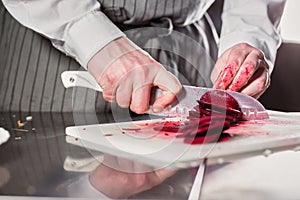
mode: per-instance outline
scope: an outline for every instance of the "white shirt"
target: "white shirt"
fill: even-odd
[[[108,43],[120,37],[125,35],[101,10],[101,4],[96,0],[2,0],[8,11],[22,24],[49,38],[54,46],[66,54],[74,57],[85,69],[92,56],[104,47]],[[276,30],[276,26],[281,16],[285,0],[225,0],[223,10],[221,36],[219,42],[219,55],[235,44],[245,42],[263,51],[267,60],[272,64],[274,63],[277,49],[279,47],[281,40]],[[197,7],[196,14],[187,18],[184,24],[192,23],[203,16],[214,0],[190,0],[196,2],[201,2],[201,6]],[[140,3],[145,1],[137,0],[137,10]]]

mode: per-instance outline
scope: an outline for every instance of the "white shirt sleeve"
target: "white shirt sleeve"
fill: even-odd
[[[100,6],[101,6],[97,0],[2,0],[7,9],[20,23],[49,38],[54,46],[68,55],[73,57],[85,68],[87,68],[87,64],[94,54],[111,41],[125,35],[124,33],[115,26],[100,10]]]
[[[224,3],[222,18],[222,26],[219,47],[219,56],[225,51],[229,48],[238,43],[245,42],[263,51],[266,59],[272,70],[276,55],[277,49],[281,43],[281,39],[276,29],[283,11],[285,0],[225,0]]]

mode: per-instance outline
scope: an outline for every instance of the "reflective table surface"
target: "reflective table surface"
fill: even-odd
[[[75,146],[66,142],[65,128],[74,124],[74,117],[73,113],[31,113],[32,121],[26,121],[27,113],[0,113],[0,126],[9,131],[11,136],[8,142],[0,146],[0,195],[58,197],[97,197],[97,192],[92,190],[92,186],[88,183],[87,179],[89,172],[100,166],[103,155],[99,152],[93,152],[81,147]],[[180,170],[173,176],[149,190],[140,192],[137,188],[138,194],[134,194],[129,198],[148,199],[146,198],[165,199],[187,199],[196,173],[197,169]],[[103,123],[114,122],[113,117],[107,113],[101,115],[97,115],[99,123]],[[78,114],[79,118],[84,119],[80,123],[85,124],[95,123],[88,120],[89,116],[86,114]],[[118,190],[124,190],[121,186]],[[103,179],[105,184],[108,181]],[[138,120],[139,116],[134,118]]]
[[[31,113],[32,120],[26,121],[27,113],[0,113],[0,126],[9,131],[11,135],[9,141],[0,146],[0,199],[16,199],[16,196],[37,197],[80,197],[104,199],[106,192],[113,188],[113,193],[122,193],[130,199],[188,199],[197,172],[195,168],[178,171],[161,183],[156,184],[152,183],[146,187],[142,187],[150,180],[144,177],[137,179],[126,176],[126,173],[114,171],[101,167],[101,160],[110,155],[104,155],[100,152],[91,152],[84,148],[66,143],[65,127],[74,125],[74,113]],[[215,165],[211,165],[206,168],[200,199],[300,199],[299,183],[300,179],[300,151],[285,151],[279,153],[229,161]],[[101,192],[89,182],[90,171],[96,171],[96,179],[106,190]],[[89,115],[77,115],[76,125],[95,123],[91,120]],[[108,114],[97,115],[99,123],[114,122],[113,117]],[[137,120],[146,117],[132,117]],[[126,163],[131,162],[122,160]]]

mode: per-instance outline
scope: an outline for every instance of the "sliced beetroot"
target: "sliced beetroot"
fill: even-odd
[[[200,117],[204,116],[217,115],[223,115],[230,116],[234,117],[239,120],[242,119],[242,114],[240,110],[230,109],[230,108],[227,110],[222,110],[218,108],[214,107],[214,110],[212,110],[207,108],[203,109],[202,107],[199,113]]]
[[[186,126],[184,131],[182,130],[184,133],[185,137],[194,137],[195,135],[198,136],[203,136],[207,135],[218,134],[225,130],[227,130],[230,126],[230,122],[226,121],[222,122],[219,122],[208,125],[196,127],[190,128],[188,127],[187,129]]]
[[[200,108],[199,105],[197,105],[193,107],[193,110],[196,111],[200,112]]]
[[[214,106],[225,108],[232,108],[238,110],[240,109],[239,105],[235,98],[231,96],[231,95],[224,91],[217,90],[207,91],[204,95],[203,94],[199,101],[199,104],[204,104],[210,106],[211,109]]]
[[[194,124],[203,126],[204,125],[208,124],[208,125],[216,122],[229,121],[233,121],[234,119],[235,118],[231,116],[217,115],[214,115],[210,116],[204,116],[200,118],[190,118],[189,121],[186,122],[187,125],[191,125]]]
[[[242,114],[240,111],[234,112],[236,111],[230,112],[232,111],[225,111],[221,112],[217,110],[201,109],[201,115],[200,115],[201,117],[206,116],[215,116],[213,117],[224,116],[222,117],[226,116],[226,118],[232,118],[230,119],[234,122],[239,121],[242,117],[241,118]]]
[[[198,102],[198,105],[194,106],[189,112],[188,120],[183,123],[174,123],[168,122],[154,128],[156,130],[160,132],[166,132],[179,133],[175,136],[179,138],[184,138],[184,143],[195,144],[199,144],[212,142],[225,141],[232,137],[228,134],[223,133],[223,131],[228,129],[232,125],[236,124],[242,119],[242,115],[241,110],[237,101],[230,95],[224,91],[218,91],[214,90],[205,93]]]
[[[196,111],[193,110],[189,111],[189,117],[191,117],[200,118],[201,116],[199,111]]]
[[[189,122],[182,128],[179,131],[183,132],[184,137],[186,143],[195,144],[199,144],[203,143],[205,138],[208,138],[204,141],[212,142],[217,141],[224,141],[229,139],[230,135],[224,133],[220,135],[221,132],[228,129],[231,125],[235,124],[242,119],[242,113],[238,103],[232,96],[225,91],[220,91],[214,90],[206,92],[199,100],[198,103],[189,113]]]
[[[232,137],[230,135],[226,133],[222,133],[220,136],[219,140],[217,141],[219,142],[223,142],[227,141]]]
[[[184,139],[184,143],[191,144],[201,144],[206,143],[217,142],[217,141],[219,137],[218,133],[213,135],[204,136],[196,137],[188,137]]]

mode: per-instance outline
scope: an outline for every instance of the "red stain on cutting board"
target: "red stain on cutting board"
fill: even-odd
[[[277,118],[279,119],[272,119],[252,121],[243,121],[223,132],[230,134],[232,136],[236,136],[241,135],[245,136],[264,135],[269,135],[288,134],[296,131],[300,132],[300,121],[298,120],[287,119],[281,118]]]

